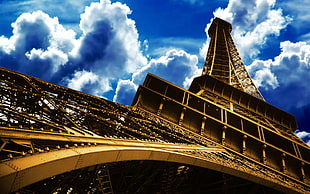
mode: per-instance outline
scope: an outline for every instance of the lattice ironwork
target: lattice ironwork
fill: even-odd
[[[240,56],[230,33],[232,29],[231,25],[225,21],[218,18],[215,18],[212,23],[208,33],[211,38],[209,47],[203,71],[203,75],[207,74],[216,78],[243,91],[252,95],[264,101],[264,98],[256,87],[245,67]]]
[[[46,134],[67,135],[89,137],[120,138],[136,140],[145,140],[172,143],[196,143],[201,144],[198,139],[187,137],[186,132],[181,130],[176,131],[169,123],[163,121],[160,123],[150,115],[135,108],[122,105],[111,102],[104,99],[59,86],[28,76],[0,68],[0,128],[4,130],[10,130],[18,132],[23,132],[32,131]],[[22,156],[28,153],[42,152],[58,145],[63,146],[69,143],[65,141],[53,142],[43,142],[32,140],[15,140],[2,139],[0,159],[4,159],[8,157]],[[72,146],[75,143],[71,142]]]

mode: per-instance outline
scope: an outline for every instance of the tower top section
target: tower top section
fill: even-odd
[[[208,34],[211,38],[216,32],[218,27],[219,28],[224,29],[226,31],[230,33],[232,30],[232,25],[229,23],[219,18],[215,18],[211,24],[210,28],[208,30]]]
[[[221,81],[234,87],[260,99],[264,101],[264,98],[256,87],[254,83],[246,69],[244,65],[237,49],[231,36],[232,26],[231,24],[219,18],[215,18],[212,23],[208,31],[208,34],[211,38],[206,58],[202,75],[208,75],[213,77]]]

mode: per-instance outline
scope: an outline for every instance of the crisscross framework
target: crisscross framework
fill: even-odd
[[[206,74],[216,78],[222,81],[256,97],[264,101],[264,98],[256,87],[254,83],[246,69],[244,64],[235,45],[230,33],[232,29],[231,24],[225,21],[215,17],[208,32],[211,39],[205,62],[205,63],[202,75]]]

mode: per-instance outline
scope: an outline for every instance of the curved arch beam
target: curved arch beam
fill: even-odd
[[[123,145],[105,145],[89,146],[65,148],[58,150],[42,153],[35,154],[7,161],[0,164],[0,187],[3,193],[7,193],[15,191],[26,186],[53,176],[85,167],[100,164],[120,161],[135,160],[148,160],[174,162],[201,167],[229,174],[261,184],[276,189],[288,191],[290,194],[296,192],[284,186],[262,178],[254,174],[237,169],[231,166],[224,165],[222,162],[215,158],[209,156],[215,153],[225,155],[229,154],[222,147],[212,147],[192,146],[173,144],[149,143],[143,143],[123,142]],[[202,155],[194,155],[189,153],[198,152],[205,153]]]

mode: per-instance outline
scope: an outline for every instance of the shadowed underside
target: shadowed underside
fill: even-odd
[[[112,186],[115,193],[121,192],[156,191],[155,188],[160,192],[174,192],[178,190],[182,193],[203,192],[208,191],[237,193],[241,190],[245,192],[254,191],[254,192],[263,191],[269,193],[275,193],[277,189],[284,191],[293,192],[284,185],[279,185],[266,180],[274,179],[273,174],[264,175],[269,169],[262,170],[258,172],[255,165],[249,168],[250,162],[229,152],[220,146],[205,146],[161,143],[157,142],[140,141],[113,139],[92,140],[98,143],[90,143],[87,145],[61,148],[38,154],[29,155],[12,160],[4,161],[0,166],[1,173],[0,184],[3,192],[13,191],[23,188],[18,192],[49,192],[61,189],[65,192],[71,188],[79,192],[77,185],[71,184],[69,180],[78,180],[78,176],[84,177],[82,180],[86,182],[83,189],[90,189],[86,187],[91,187],[94,191],[98,192],[100,188],[104,189],[111,190]],[[108,171],[112,176],[106,177],[105,184],[98,180],[102,171]],[[137,180],[140,176],[141,183],[133,188],[127,186],[137,184]],[[123,182],[127,180],[126,186],[119,186],[119,182]],[[174,187],[176,183],[178,186]]]

